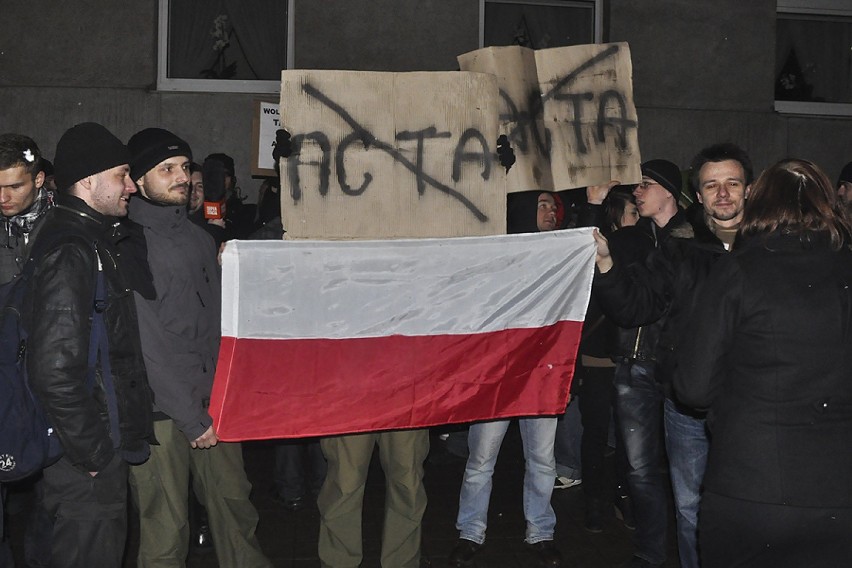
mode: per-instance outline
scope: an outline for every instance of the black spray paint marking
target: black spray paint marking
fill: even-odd
[[[531,135],[538,151],[549,160],[552,148],[550,132],[546,127],[542,136],[538,123],[543,116],[544,105],[551,100],[570,102],[573,112],[572,126],[576,143],[575,147],[580,154],[586,154],[589,150],[583,138],[581,126],[583,118],[584,103],[594,99],[595,93],[590,92],[580,93],[562,92],[569,86],[585,71],[616,54],[619,50],[619,46],[613,45],[582,63],[560,80],[547,93],[539,94],[535,89],[529,94],[527,111],[520,110],[505,92],[499,92],[509,111],[500,115],[500,120],[515,123],[508,136],[513,144],[523,153],[529,152],[528,131]],[[636,121],[626,118],[627,106],[623,94],[615,90],[608,90],[599,95],[600,99],[597,110],[595,139],[599,143],[604,143],[608,129],[614,130],[618,148],[621,152],[627,149],[627,129],[638,127]],[[614,103],[619,112],[618,116],[607,115],[607,106],[610,102]]]
[[[423,146],[426,139],[451,137],[449,132],[437,132],[434,127],[398,133],[395,139],[403,141],[417,140],[416,162],[408,159],[392,145],[378,139],[354,118],[341,106],[311,84],[305,83],[302,90],[329,108],[348,124],[353,131],[341,141],[335,152],[335,160],[338,182],[344,194],[356,196],[363,194],[373,179],[371,174],[365,173],[361,185],[355,188],[349,185],[346,174],[344,159],[346,150],[358,140],[366,151],[372,147],[387,153],[395,161],[413,173],[416,179],[418,194],[423,195],[428,186],[449,195],[461,203],[481,222],[488,222],[488,217],[462,193],[442,183],[423,170]],[[296,203],[301,199],[302,191],[299,183],[298,166],[303,165],[320,166],[320,195],[327,195],[329,186],[329,167],[331,152],[328,136],[320,132],[313,132],[306,135],[293,135],[293,154],[287,162],[288,178],[291,184],[291,196]],[[460,172],[461,163],[479,160],[484,164],[483,179],[489,179],[494,156],[481,133],[474,129],[468,129],[460,139],[454,154],[453,179],[458,182],[456,172]],[[313,140],[324,154],[320,162],[301,162],[298,158],[302,145],[307,140]],[[470,139],[479,140],[483,153],[464,152],[465,146]]]

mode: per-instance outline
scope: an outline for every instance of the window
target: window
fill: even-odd
[[[480,0],[480,46],[519,45],[536,49],[595,43],[602,41],[602,0]]]
[[[780,112],[803,114],[852,115],[852,9],[847,0],[778,0],[778,11],[776,23],[775,108]]]
[[[293,24],[293,0],[253,0],[247,3],[236,0],[159,0],[159,36],[157,89],[161,90],[265,93],[277,93],[280,89],[280,70],[292,66]]]

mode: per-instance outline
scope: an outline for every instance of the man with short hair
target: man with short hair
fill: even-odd
[[[190,165],[190,191],[187,208],[188,218],[196,224],[202,225],[206,222],[203,212],[204,195],[202,171],[201,165],[193,161]]]
[[[27,363],[31,387],[41,402],[65,452],[60,460],[43,471],[43,506],[53,520],[51,567],[121,566],[127,531],[127,464],[141,463],[149,456],[149,443],[154,441],[151,420],[152,402],[140,346],[136,310],[132,296],[126,293],[130,286],[127,268],[117,246],[128,236],[117,220],[127,214],[128,200],[136,190],[129,176],[127,147],[102,125],[83,122],[66,131],[59,140],[55,156],[57,203],[44,217],[41,235],[30,253],[36,264],[25,301],[28,330]],[[95,320],[102,319],[102,341],[92,341]],[[96,300],[96,289],[103,290],[102,298]]]
[[[0,134],[0,278],[0,284],[5,284],[20,274],[39,229],[41,218],[52,205],[52,194],[44,187],[45,175],[43,168],[44,161],[36,143],[29,137],[13,133]],[[5,502],[5,488],[0,485],[0,566],[11,565],[11,551],[5,538],[3,506]]]
[[[677,346],[689,329],[688,314],[690,305],[697,300],[696,291],[719,257],[732,247],[753,176],[750,159],[742,149],[730,142],[703,148],[693,160],[691,167],[691,184],[701,208],[694,208],[692,217],[675,207],[674,214],[666,196],[656,186],[674,185],[680,181],[679,171],[658,177],[666,165],[643,164],[643,182],[635,193],[640,215],[654,219],[655,249],[643,265],[624,267],[610,255],[604,238],[598,236],[598,268],[600,272],[596,285],[602,305],[619,325],[627,327],[646,322],[655,322],[657,336],[647,347],[641,373],[631,370],[641,362],[624,361],[616,375],[617,404],[630,465],[629,482],[637,513],[637,554],[628,566],[659,566],[665,559],[665,525],[659,526],[665,516],[664,497],[660,497],[656,474],[643,477],[642,470],[658,467],[659,449],[647,450],[657,446],[660,402],[664,419],[665,439],[677,514],[678,549],[682,568],[697,568],[699,564],[697,546],[697,516],[708,447],[704,416],[681,405],[673,395],[670,383],[675,371]],[[656,520],[647,513],[650,494],[654,495],[653,508],[660,517]],[[635,397],[642,384],[652,397]],[[648,477],[655,480],[654,491],[649,491]],[[649,424],[654,424],[653,432],[642,437]],[[656,543],[651,547],[643,547],[647,542]],[[648,523],[656,530],[647,532]],[[629,378],[623,371],[630,368]]]
[[[254,535],[259,515],[249,499],[250,485],[245,474],[240,443],[220,443],[208,407],[220,342],[220,278],[216,254],[209,235],[186,218],[192,153],[186,142],[167,130],[148,127],[129,139],[130,173],[140,192],[130,205],[130,219],[143,228],[146,252],[156,292],[155,299],[136,294],[143,354],[154,396],[154,430],[158,441],[147,463],[131,468],[131,491],[140,511],[140,543],[137,564],[139,568],[184,565],[189,546],[188,499],[190,471],[207,512],[219,566],[233,568],[270,567]]]
[[[19,134],[7,133],[0,135],[0,221],[0,279],[0,284],[8,282],[21,271],[39,227],[37,222],[52,205],[52,194],[44,187],[45,175],[42,169],[42,160],[40,150],[31,138]]]
[[[556,568],[562,565],[562,555],[554,544],[556,517],[551,501],[557,471],[554,450],[557,428],[557,416],[531,416],[518,419],[523,445],[525,464],[523,491],[524,516],[526,521],[525,540],[539,567]],[[448,565],[456,567],[470,566],[486,539],[488,513],[495,465],[511,420],[501,419],[473,423],[469,428],[468,440],[469,452],[460,493],[456,527],[459,531],[459,538],[448,558]],[[559,226],[557,196],[549,192],[541,192],[536,197],[536,228],[540,231],[553,231]],[[513,220],[510,232],[522,229],[531,219]],[[520,213],[522,209],[517,200],[514,213]]]

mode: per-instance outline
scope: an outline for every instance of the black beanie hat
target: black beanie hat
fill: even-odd
[[[235,170],[235,164],[233,158],[226,154],[222,153],[212,153],[205,158],[205,161],[213,159],[218,161],[222,163],[227,175],[234,176]]]
[[[843,182],[848,182],[852,183],[852,162],[848,162],[842,169],[836,185],[839,186]]]
[[[54,160],[55,179],[58,190],[65,191],[83,178],[130,162],[130,155],[125,145],[101,124],[89,122],[76,125],[65,132],[57,144]]]
[[[652,179],[661,185],[674,196],[676,201],[680,198],[682,183],[682,177],[679,167],[675,164],[667,160],[660,159],[656,159],[645,162],[641,166],[641,174]]]
[[[132,180],[137,181],[156,165],[170,157],[185,156],[191,161],[192,155],[189,145],[183,140],[167,130],[159,128],[147,128],[133,135],[129,140],[127,145],[131,155],[130,164],[130,172]]]

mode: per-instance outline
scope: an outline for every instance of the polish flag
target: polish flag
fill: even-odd
[[[438,425],[508,417],[561,414],[565,408],[592,281],[595,247],[590,228],[542,233],[459,238],[365,241],[230,241],[223,254],[222,341],[210,408],[219,436],[227,441],[318,436]]]

